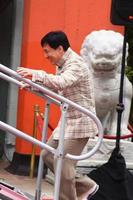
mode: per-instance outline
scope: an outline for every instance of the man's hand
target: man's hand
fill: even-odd
[[[26,90],[31,88],[32,87],[28,84],[22,81],[20,81],[21,84],[20,89],[26,89]]]
[[[32,75],[34,71],[35,70],[27,68],[19,67],[18,67],[16,72],[23,77],[32,77]]]

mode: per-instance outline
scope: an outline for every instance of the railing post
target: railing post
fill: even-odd
[[[20,137],[32,143],[41,147],[41,148],[45,148],[53,154],[54,154],[57,160],[56,164],[55,177],[54,198],[54,200],[58,200],[59,198],[60,181],[61,177],[62,160],[64,156],[69,159],[76,160],[82,160],[86,159],[95,154],[95,153],[100,147],[102,143],[103,135],[103,129],[102,125],[100,121],[93,112],[92,112],[72,101],[54,92],[43,86],[43,87],[35,83],[28,79],[23,78],[14,71],[8,68],[1,64],[0,65],[0,70],[7,74],[4,74],[0,72],[0,77],[21,87],[23,86],[22,81],[25,83],[38,90],[38,95],[44,98],[44,97],[50,99],[51,102],[53,102],[59,106],[62,101],[62,113],[61,118],[60,137],[59,144],[57,149],[56,150],[52,147],[26,134],[21,131],[14,128],[9,125],[4,123],[5,122],[0,121],[0,129],[6,131],[7,131],[14,135],[18,137]],[[88,153],[81,155],[78,156],[69,154],[64,155],[64,144],[65,124],[66,113],[69,105],[88,116],[96,123],[99,132],[98,139],[98,140],[95,146]],[[37,195],[39,194],[40,196],[40,190],[41,178],[39,179],[38,177],[37,188]],[[46,129],[45,132],[47,130],[48,122],[47,123],[47,118],[46,116],[45,122],[47,125],[44,125],[44,129]],[[39,177],[42,177],[42,172],[40,169],[39,173],[40,173]],[[30,90],[30,91],[34,93],[34,91]],[[41,159],[40,163],[43,161]],[[42,164],[38,165],[42,166]],[[35,200],[39,200],[41,199],[37,199]],[[14,78],[11,77],[13,76]]]
[[[35,146],[36,145],[32,144],[32,152],[31,156],[30,169],[30,178],[33,178],[34,174],[34,170],[35,160]],[[39,111],[39,107],[40,106],[36,105],[34,107],[34,116],[33,131],[33,135],[32,133],[33,138],[36,138],[37,134],[37,121],[36,117]]]
[[[64,143],[65,127],[65,123],[66,115],[68,107],[68,104],[64,103],[63,103],[61,107],[61,122],[60,133],[60,137],[58,147],[55,154],[56,167],[55,172],[55,177],[54,192],[54,200],[59,200],[59,196],[60,184],[61,177],[62,165],[62,161],[64,154],[63,156],[64,152]]]
[[[40,200],[41,194],[41,185],[43,174],[43,168],[44,164],[43,159],[41,155],[40,153],[40,155],[38,169],[37,181],[36,186],[35,196],[35,200]],[[48,122],[49,112],[50,104],[50,100],[48,99],[46,103],[45,108],[44,120],[42,134],[42,142],[45,143],[46,143],[47,132]]]

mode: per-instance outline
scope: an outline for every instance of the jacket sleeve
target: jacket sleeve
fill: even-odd
[[[82,67],[77,64],[73,64],[73,65],[68,66],[66,70],[65,71],[60,73],[60,75],[57,75],[49,74],[44,71],[38,70],[34,71],[32,77],[32,81],[34,82],[38,81],[44,84],[45,86],[55,90],[62,90],[68,87],[70,87],[78,82],[83,76],[83,72],[81,68]]]

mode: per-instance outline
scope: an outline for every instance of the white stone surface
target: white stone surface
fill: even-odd
[[[116,107],[119,102],[120,77],[122,57],[123,41],[124,38],[122,34],[109,30],[100,30],[98,31],[94,31],[86,36],[81,47],[81,55],[84,59],[90,68],[92,72],[94,81],[95,91],[96,112],[103,126],[104,130],[107,134],[116,135],[117,120],[117,116]],[[122,114],[121,133],[122,135],[126,134],[130,134],[130,132],[127,128],[131,104],[132,94],[132,85],[125,75],[123,92],[124,94],[123,102],[125,106],[125,109]],[[128,50],[128,44],[127,47]]]
[[[93,156],[86,160],[78,161],[77,168],[77,170],[81,173],[88,173],[89,170],[90,172],[90,168],[96,167],[96,168],[107,162],[108,162],[109,159],[114,148],[115,148],[116,142],[115,140],[105,139],[104,139],[101,147]],[[120,145],[121,151],[120,151],[123,156],[125,159],[126,165],[128,169],[133,169],[133,143],[129,141],[121,140]],[[97,138],[93,139],[90,139],[87,146],[86,147],[83,152],[84,153],[85,153],[93,148],[97,141]]]

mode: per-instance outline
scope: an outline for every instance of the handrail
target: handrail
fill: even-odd
[[[0,78],[1,78],[9,82],[11,82],[16,85],[20,87],[21,88],[23,88],[25,86],[24,83],[12,78],[12,77],[7,76],[9,75],[3,74],[1,71],[0,74]],[[32,89],[28,89],[27,87],[27,91],[28,90],[34,94],[40,96],[41,97],[45,97],[45,98],[50,100],[50,101],[55,103],[56,105],[60,105],[61,103],[57,100],[56,100],[49,96],[41,93],[33,90]]]
[[[22,81],[28,84],[32,87],[37,89],[38,91],[43,93],[61,102],[64,102],[69,105],[73,107],[74,107],[81,112],[82,112],[92,118],[96,124],[98,129],[99,134],[98,138],[97,143],[92,150],[91,150],[87,153],[83,155],[77,156],[69,154],[66,154],[66,157],[70,159],[79,160],[87,159],[87,158],[91,156],[97,151],[100,146],[102,142],[103,136],[103,129],[100,121],[93,113],[79,105],[64,97],[59,95],[47,88],[43,86],[43,87],[35,83],[28,79],[24,78],[17,74],[18,73],[14,71],[1,64],[0,65],[0,71],[1,71],[9,75],[14,77],[15,78],[20,81]],[[10,76],[10,81],[14,83],[15,83],[15,81],[12,81],[11,77]],[[17,83],[20,87],[20,82],[19,85],[17,81],[16,81],[16,85]]]
[[[45,116],[46,118],[43,125],[42,138],[42,142],[41,142],[34,138],[28,135],[5,123],[0,121],[0,127],[1,129],[9,132],[15,135],[23,138],[35,144],[40,146],[41,148],[45,148],[52,153],[53,153],[57,160],[55,172],[55,179],[54,196],[54,200],[58,200],[59,198],[59,192],[61,176],[61,171],[63,158],[64,156],[70,159],[77,160],[81,160],[86,159],[93,155],[98,149],[100,146],[102,142],[103,134],[103,129],[101,123],[97,117],[91,112],[79,105],[59,95],[45,87],[37,84],[28,79],[24,78],[19,75],[14,71],[0,64],[0,70],[7,74],[4,74],[0,72],[0,77],[21,87],[23,86],[23,82],[26,83],[34,89],[37,89],[37,95],[41,96],[46,98],[47,102],[45,106]],[[65,123],[67,111],[69,106],[75,107],[76,109],[90,117],[96,124],[99,132],[98,139],[96,144],[93,148],[92,150],[85,154],[77,156],[69,154],[63,155],[64,143]],[[48,123],[49,107],[51,101],[55,103],[60,105],[61,109],[61,120],[60,137],[58,147],[59,148],[55,149],[45,143],[45,141]],[[35,200],[40,200],[41,192],[41,182],[43,170],[43,161],[42,156],[40,156],[38,174],[36,190],[35,195]],[[30,91],[34,93],[33,91],[28,89],[28,91]],[[8,76],[10,75],[11,77]]]
[[[0,129],[4,130],[2,131],[7,131],[12,133],[13,135],[18,136],[30,142],[35,144],[36,145],[37,145],[43,149],[44,148],[45,148],[51,152],[51,153],[55,153],[56,150],[52,147],[44,143],[43,143],[40,141],[32,137],[27,134],[26,134],[19,130],[1,121],[0,122]]]

